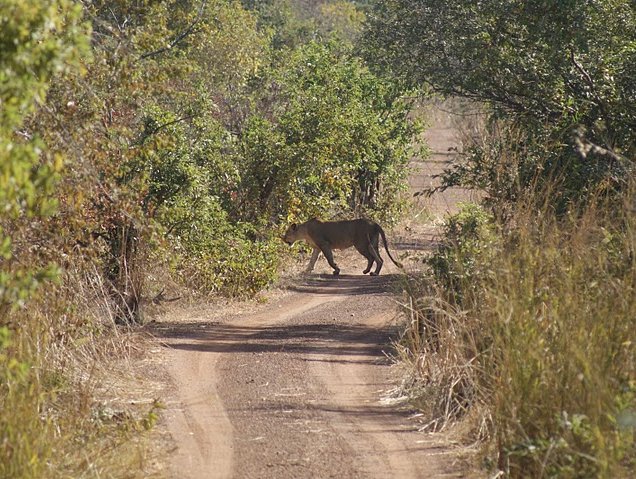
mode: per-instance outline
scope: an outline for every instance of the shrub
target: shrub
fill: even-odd
[[[451,219],[447,230],[460,239],[442,247],[442,256],[434,260],[441,299],[414,289],[410,312],[411,323],[402,346],[420,380],[422,397],[433,398],[434,425],[473,411],[479,414],[481,436],[490,438],[486,443],[488,461],[512,477],[628,477],[635,472],[634,412],[636,408],[636,356],[633,345],[636,328],[636,266],[634,256],[636,219],[628,204],[618,213],[602,205],[591,205],[584,213],[561,218],[544,211],[540,216],[525,204],[519,204],[514,216],[514,227],[507,233],[499,233],[501,246],[495,250],[475,242],[475,221]]]
[[[371,73],[361,60],[353,55],[349,49],[333,42],[326,44],[311,42],[290,53],[283,64],[263,76],[259,102],[268,107],[246,120],[240,139],[241,155],[245,164],[238,193],[244,219],[264,218],[276,222],[296,221],[313,216],[333,216],[335,212],[358,213],[368,210],[372,215],[394,218],[404,205],[398,198],[405,188],[404,184],[412,139],[419,131],[419,126],[408,118],[410,104],[393,84]]]
[[[469,203],[460,204],[458,213],[447,218],[442,232],[443,240],[435,253],[425,261],[431,266],[433,275],[438,284],[446,290],[455,303],[462,304],[463,298],[470,291],[475,292],[475,286],[478,280],[483,280],[489,273],[489,259],[494,258],[499,247],[493,216],[477,204]]]
[[[214,292],[233,297],[252,297],[275,280],[277,276],[279,243],[278,239],[253,240],[246,238],[245,234],[238,229],[231,230],[230,235],[226,235],[221,239],[214,239],[209,242],[208,248],[197,253],[182,254],[176,264],[176,273],[183,283],[196,290],[207,293]]]

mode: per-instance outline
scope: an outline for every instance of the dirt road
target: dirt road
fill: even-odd
[[[353,251],[336,253],[343,272],[335,279],[323,259],[316,273],[308,276],[291,275],[265,304],[248,306],[243,313],[219,306],[199,306],[162,316],[153,329],[165,344],[165,359],[173,384],[164,418],[176,449],[170,458],[172,478],[430,478],[463,477],[454,452],[444,436],[420,433],[413,412],[396,406],[389,391],[400,381],[385,353],[391,351],[390,340],[396,337],[396,299],[397,269],[387,261],[380,277],[371,277],[360,274],[367,261]],[[438,173],[448,160],[448,147],[452,145],[452,132],[445,124],[427,134],[434,140],[434,154],[412,180],[411,187],[429,186],[433,174]],[[392,244],[397,250],[431,248],[435,227],[425,224],[416,238],[394,237]],[[439,201],[433,213],[440,214],[455,203],[455,199]]]
[[[395,306],[391,291],[396,275],[373,277],[352,274],[334,278],[328,275],[314,276],[299,283],[295,289],[256,311],[231,317],[216,317],[210,312],[175,321],[163,320],[156,328],[168,347],[168,361],[177,396],[168,406],[167,418],[170,432],[177,446],[172,463],[172,476],[176,478],[315,478],[458,477],[450,452],[436,437],[417,432],[418,423],[387,401],[388,391],[397,380],[383,351],[389,351],[388,338],[395,334]]]

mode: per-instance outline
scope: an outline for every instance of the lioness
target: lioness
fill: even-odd
[[[384,263],[378,252],[379,236],[381,235],[387,253],[395,265],[401,268],[401,264],[392,257],[389,251],[385,234],[382,228],[375,222],[364,219],[360,219],[344,221],[322,222],[316,219],[312,219],[300,225],[292,224],[285,233],[283,240],[290,245],[299,240],[304,240],[314,248],[307,271],[312,271],[320,252],[324,255],[330,266],[334,269],[333,274],[338,275],[340,270],[333,258],[332,249],[344,249],[354,246],[368,261],[367,268],[362,272],[365,274],[369,273],[375,260],[376,266],[375,271],[369,274],[378,275]]]

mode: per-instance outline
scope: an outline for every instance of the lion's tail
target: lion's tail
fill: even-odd
[[[378,230],[383,240],[385,249],[389,257],[396,266],[403,269],[403,265],[398,261],[394,259],[390,252],[388,248],[388,244],[385,233],[381,226],[377,225]]]

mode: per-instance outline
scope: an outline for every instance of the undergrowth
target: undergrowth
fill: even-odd
[[[512,477],[633,477],[636,472],[636,358],[635,354],[636,308],[636,217],[631,199],[618,209],[598,200],[577,213],[559,217],[537,206],[537,201],[519,202],[504,227],[477,206],[466,207],[448,221],[444,242],[429,261],[431,276],[410,280],[407,309],[409,323],[397,350],[411,368],[415,380],[414,399],[431,417],[430,427],[441,429],[457,418],[472,418],[476,438],[484,443],[484,465]]]
[[[161,405],[152,398],[135,407],[121,398],[131,393],[123,387],[133,373],[131,365],[139,342],[134,332],[115,326],[116,312],[111,309],[112,301],[104,293],[106,289],[100,276],[68,271],[58,284],[49,283],[41,287],[36,297],[24,308],[7,312],[0,324],[0,458],[0,478],[109,477],[154,477],[144,466],[147,462],[145,432],[152,428]],[[138,403],[143,395],[137,393],[134,398]]]

